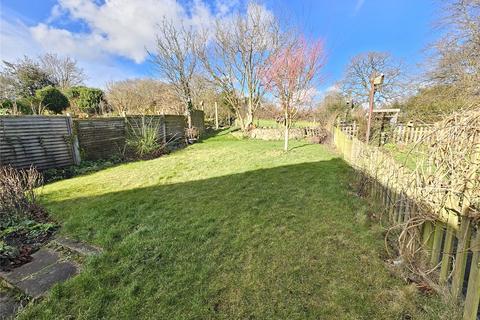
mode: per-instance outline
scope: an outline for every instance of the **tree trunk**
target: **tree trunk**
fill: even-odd
[[[215,100],[215,105],[214,103],[215,109],[215,127],[217,131],[219,128],[218,110],[218,105],[216,101]]]
[[[241,111],[236,110],[236,119],[238,119],[240,124],[240,128],[242,131],[246,131],[246,129],[245,125],[244,120],[240,112]]]
[[[193,105],[191,101],[188,101],[187,104],[186,109],[186,113],[188,128],[191,129],[192,127],[192,123],[191,112],[193,109]]]
[[[288,109],[286,109],[285,116],[285,130],[284,134],[285,138],[284,143],[284,151],[286,152],[288,151],[289,133],[289,124]]]
[[[254,116],[253,113],[253,103],[252,99],[249,99],[248,104],[246,119],[245,128],[248,129],[253,125]]]

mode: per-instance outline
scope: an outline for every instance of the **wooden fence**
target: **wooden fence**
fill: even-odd
[[[423,140],[427,141],[432,130],[434,126],[430,125],[416,125],[416,126],[404,124],[400,124],[394,127],[390,141],[393,143],[411,144],[418,143]]]
[[[63,116],[26,116],[22,117],[12,116],[2,116],[0,119],[0,165],[4,165],[9,164],[18,168],[25,168],[33,165],[40,169],[69,166],[75,163],[77,158],[74,152],[74,144],[72,124],[71,118]]]
[[[125,118],[95,118],[91,119],[74,120],[74,123],[79,144],[81,158],[85,160],[94,160],[108,158],[122,154],[125,144]]]
[[[11,165],[18,168],[23,168],[34,166],[39,169],[58,168],[80,163],[80,159],[89,160],[94,160],[113,157],[122,155],[127,138],[136,130],[137,131],[144,126],[156,129],[160,141],[169,145],[178,145],[185,144],[185,132],[187,125],[185,117],[180,115],[151,115],[147,116],[133,116],[110,118],[72,119],[66,116],[0,116],[0,165]],[[204,131],[203,111],[195,112],[192,121],[193,125],[198,127],[200,132]]]
[[[348,137],[352,138],[353,137],[357,137],[358,131],[358,126],[356,122],[355,121],[351,123],[340,123],[339,126],[340,130],[345,133]]]
[[[201,134],[205,131],[205,125],[204,120],[205,116],[204,115],[204,111],[200,110],[193,110],[191,116],[192,122],[192,126],[198,129]]]
[[[478,223],[467,215],[457,214],[464,211],[465,197],[453,194],[448,196],[449,206],[436,209],[433,199],[421,199],[412,187],[412,173],[399,164],[390,156],[386,154],[379,148],[367,145],[355,138],[351,139],[339,128],[335,128],[333,141],[336,147],[342,154],[345,160],[362,173],[371,179],[371,193],[384,205],[392,224],[406,224],[412,218],[425,214],[424,210],[433,217],[430,221],[426,220],[419,226],[412,228],[411,231],[419,235],[418,240],[420,247],[425,254],[424,258],[428,259],[430,265],[434,270],[439,284],[447,287],[453,296],[464,298],[463,320],[474,320],[479,316],[480,286],[480,233]]]

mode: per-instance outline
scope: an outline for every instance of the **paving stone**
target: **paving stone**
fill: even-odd
[[[33,260],[32,261],[12,270],[13,271],[7,272],[0,272],[0,276],[10,283],[15,284],[27,277],[32,275],[53,264],[59,260],[59,256],[56,252],[43,248],[38,251],[32,255]]]
[[[21,304],[12,297],[6,293],[4,292],[0,292],[0,319],[11,319],[16,313],[16,312],[20,305]]]
[[[93,255],[98,254],[102,251],[100,249],[85,243],[79,241],[66,238],[62,237],[57,237],[54,241],[58,244],[82,255]]]
[[[17,287],[22,290],[29,295],[35,298],[41,296],[56,283],[63,282],[77,273],[77,266],[70,262],[58,262],[43,269],[39,272],[24,280],[17,283],[16,284]]]

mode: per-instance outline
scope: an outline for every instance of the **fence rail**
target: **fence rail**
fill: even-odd
[[[382,203],[388,213],[389,221],[393,224],[405,224],[412,218],[426,214],[433,218],[429,221],[424,221],[420,226],[412,228],[411,232],[418,236],[418,243],[431,267],[437,271],[439,284],[447,287],[454,297],[464,297],[464,309],[463,320],[475,320],[479,314],[480,288],[480,233],[478,225],[474,220],[466,215],[457,215],[462,211],[461,198],[453,193],[448,197],[450,206],[438,209],[429,199],[419,199],[416,192],[412,188],[412,173],[399,164],[390,156],[386,154],[379,148],[367,145],[355,138],[350,138],[339,128],[334,128],[334,144],[341,153],[346,161],[363,174],[371,178],[370,190],[374,197]]]

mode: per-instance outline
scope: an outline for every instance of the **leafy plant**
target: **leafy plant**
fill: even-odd
[[[16,220],[37,217],[38,211],[37,198],[35,188],[39,187],[42,183],[42,178],[38,171],[33,168],[25,170],[17,170],[9,166],[4,167],[0,167],[0,226],[3,230],[4,226]]]
[[[77,108],[79,111],[84,112],[89,114],[93,114],[100,113],[105,102],[104,94],[102,90],[83,86],[76,86],[68,89],[65,93],[68,98],[71,102],[73,106]]]
[[[159,133],[161,124],[155,117],[147,117],[143,116],[139,118],[132,118],[129,122],[129,132],[126,143],[127,147],[131,148],[136,155],[141,158],[148,156],[154,156],[163,150],[165,146],[161,142]]]
[[[95,172],[107,168],[124,161],[124,159],[120,157],[113,157],[109,159],[103,159],[92,161],[85,160],[80,163],[80,165],[71,166],[63,168],[53,168],[42,171],[43,179],[45,183],[71,178],[80,175]]]
[[[46,87],[36,91],[36,98],[39,104],[40,104],[45,108],[55,113],[60,113],[66,109],[69,105],[68,98],[58,89],[51,86]]]
[[[29,261],[29,255],[41,246],[42,243],[46,242],[56,229],[55,225],[47,220],[47,215],[43,208],[38,205],[36,191],[38,187],[42,185],[42,176],[33,168],[25,170],[17,170],[9,166],[5,167],[0,167],[0,269],[6,270],[23,263]]]

